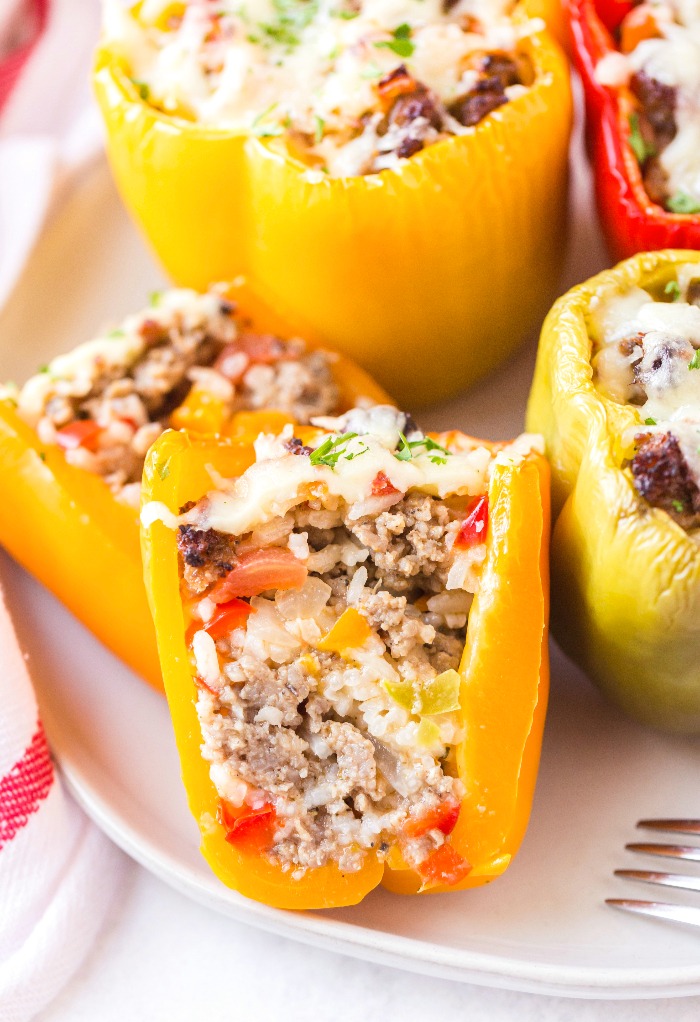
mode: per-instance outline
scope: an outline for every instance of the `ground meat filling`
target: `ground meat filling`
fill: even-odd
[[[452,811],[461,797],[461,784],[453,774],[448,747],[461,739],[458,717],[449,711],[422,718],[413,704],[429,681],[459,667],[471,593],[446,589],[455,538],[464,516],[426,493],[396,494],[390,507],[354,520],[346,504],[329,511],[316,501],[299,504],[276,525],[272,551],[287,558],[289,549],[304,555],[309,573],[302,589],[264,592],[251,598],[248,618],[223,636],[216,632],[214,661],[206,639],[192,640],[201,683],[197,706],[203,737],[203,752],[220,795],[236,803],[274,805],[275,825],[267,855],[294,875],[335,861],[343,871],[359,870],[369,849],[384,855],[398,842],[405,861],[418,865],[447,840],[438,827],[406,837],[404,827],[418,812]],[[232,538],[182,525],[179,536],[184,604],[213,613],[216,584],[231,562],[241,564],[265,531]],[[365,631],[356,650],[322,647],[334,624],[348,610],[362,614]]]
[[[208,0],[192,0],[174,7],[165,0],[154,1],[121,11],[109,5],[102,38],[124,58],[140,99],[168,115],[273,140],[269,145],[304,162],[314,176],[347,177],[393,169],[434,143],[463,133],[521,94],[535,78],[520,42],[543,28],[540,21],[515,18],[513,0],[393,0],[388,4],[369,0],[313,0],[309,3],[256,0],[222,7]]]
[[[646,428],[630,425],[621,436],[622,468],[631,472],[632,481],[641,498],[650,505],[666,512],[681,526],[700,540],[700,469],[700,307],[700,270],[693,264],[677,266],[677,277],[647,289],[635,288],[595,305],[590,324],[594,347],[592,362],[595,384],[609,400],[639,407],[639,418]]]
[[[644,144],[640,152],[642,156],[640,163],[645,189],[651,200],[663,206],[669,199],[668,176],[660,159],[661,155],[675,137],[677,129],[675,118],[675,111],[677,96],[676,88],[659,81],[642,70],[634,74],[630,80],[630,88],[638,103],[638,128]]]
[[[234,304],[214,291],[201,296],[184,290],[160,294],[151,309],[126,320],[121,328],[53,362],[15,395],[20,413],[37,431],[42,442],[60,444],[69,463],[102,476],[118,498],[138,506],[144,459],[150,446],[165,428],[182,425],[173,414],[198,394],[212,395],[220,402],[226,416],[245,410],[278,409],[304,425],[314,416],[338,413],[339,394],[327,352],[307,350],[303,341],[241,331]]]
[[[386,111],[383,116],[367,113],[362,119],[365,134],[374,138],[375,155],[370,159],[364,169],[364,173],[377,172],[392,164],[392,160],[409,158],[430,144],[455,133],[456,126],[473,127],[495,110],[509,101],[506,88],[523,84],[518,64],[514,58],[504,53],[477,54],[472,61],[475,80],[469,90],[452,102],[448,108],[422,83],[414,79],[402,63],[379,81],[377,91],[380,104]]]
[[[630,465],[636,489],[651,506],[660,508],[665,511],[685,529],[700,527],[700,491],[691,474],[676,437],[671,433],[657,434],[640,434],[637,438],[637,448]]]

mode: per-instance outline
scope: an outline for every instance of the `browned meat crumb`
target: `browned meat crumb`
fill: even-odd
[[[450,107],[450,112],[463,126],[474,126],[494,110],[508,102],[505,90],[508,86],[520,83],[520,76],[516,62],[505,54],[495,53],[482,56],[479,66],[480,77],[472,89],[453,103]]]
[[[677,128],[675,120],[676,88],[665,84],[650,76],[644,70],[634,74],[630,81],[631,90],[639,102],[638,119],[638,127],[647,148],[648,154],[642,165],[642,173],[645,190],[652,201],[663,206],[669,198],[667,175],[660,162],[659,157],[675,136]]]
[[[680,525],[686,529],[700,524],[700,492],[692,477],[676,437],[670,433],[639,434],[636,438],[637,448],[631,463],[631,468],[636,489],[648,503],[667,512]]]
[[[634,74],[630,81],[631,90],[641,104],[641,111],[644,119],[652,129],[654,137],[654,147],[658,153],[672,141],[676,133],[675,113],[676,97],[676,88],[665,84],[650,76],[644,70]]]
[[[193,594],[203,593],[206,589],[232,569],[235,559],[233,541],[230,537],[212,530],[199,530],[189,525],[181,525],[178,531],[177,544],[184,563],[184,580]]]

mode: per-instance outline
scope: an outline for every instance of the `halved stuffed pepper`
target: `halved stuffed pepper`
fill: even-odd
[[[183,433],[165,433],[150,452],[145,468],[142,537],[145,573],[189,805],[202,833],[202,852],[221,881],[250,897],[285,908],[320,908],[356,903],[381,881],[398,892],[458,890],[487,882],[504,872],[524,836],[534,787],[548,690],[547,629],[548,470],[535,438],[523,437],[509,445],[488,445],[459,433],[425,437],[403,412],[377,407],[259,437],[254,445],[201,443]]]
[[[575,62],[584,83],[587,114],[587,134],[601,222],[613,258],[620,259],[640,251],[670,247],[700,248],[700,37],[697,30],[697,11],[682,0],[568,0]]]
[[[176,3],[161,1],[109,8],[96,61],[95,88],[107,129],[108,152],[120,193],[173,280],[195,287],[244,272],[291,323],[307,323],[336,348],[357,358],[410,407],[443,398],[472,382],[506,357],[545,311],[560,263],[565,230],[567,156],[571,103],[566,62],[538,15],[557,4],[426,0],[383,3],[318,0]]]
[[[564,649],[618,705],[644,722],[673,731],[700,733],[700,371],[700,252],[668,251],[637,256],[574,289],[557,302],[544,325],[527,418],[528,427],[543,432],[552,466],[555,522],[552,549],[554,599],[553,632]]]
[[[190,290],[171,290],[153,296],[150,306],[99,337],[51,361],[21,387],[5,386],[0,401],[0,472],[3,499],[0,503],[0,541],[17,560],[49,588],[116,654],[154,686],[163,689],[152,627],[143,586],[138,534],[138,512],[143,464],[148,447],[168,426],[185,426],[199,432],[253,437],[263,428],[281,428],[286,421],[308,421],[310,415],[339,412],[358,403],[388,400],[385,394],[366,373],[342,357],[289,335],[274,315],[241,283],[200,294]]]

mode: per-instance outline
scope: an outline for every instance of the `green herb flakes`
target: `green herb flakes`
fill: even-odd
[[[403,23],[394,30],[392,39],[374,43],[376,48],[385,48],[390,50],[399,56],[405,58],[410,57],[414,52],[415,46],[411,39],[411,28],[409,24]]]
[[[317,466],[322,465],[334,469],[340,459],[351,460],[365,453],[369,448],[363,442],[363,449],[349,452],[347,448],[349,442],[359,436],[354,431],[335,437],[328,437],[310,456],[310,464]]]
[[[692,359],[689,364],[688,368],[691,370],[700,369],[700,349],[695,351]]]
[[[628,141],[639,164],[642,165],[647,159],[655,154],[655,149],[646,142],[641,133],[639,125],[639,118],[637,113],[633,113],[629,118],[630,134],[628,137]]]
[[[700,203],[691,196],[684,192],[679,191],[667,201],[666,205],[668,210],[674,213],[681,214],[694,214],[700,212]]]
[[[681,295],[681,290],[677,281],[671,280],[666,285],[664,289],[664,294],[671,296],[671,297],[674,302],[679,300]]]
[[[150,89],[147,83],[133,78],[131,80],[140,98],[146,103],[150,97]]]

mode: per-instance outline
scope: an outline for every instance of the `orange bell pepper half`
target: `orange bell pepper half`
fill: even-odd
[[[534,791],[548,692],[548,596],[549,468],[543,456],[531,453],[494,462],[488,490],[489,515],[485,558],[479,591],[472,602],[460,672],[459,709],[465,737],[455,748],[455,765],[465,793],[459,804],[448,803],[436,817],[410,814],[405,835],[411,837],[436,828],[450,838],[415,871],[405,864],[397,847],[392,847],[385,864],[375,851],[368,851],[358,872],[342,872],[334,862],[306,871],[297,879],[263,854],[260,841],[236,841],[233,823],[222,824],[221,801],[201,752],[202,736],[197,711],[197,680],[186,642],[190,614],[181,594],[176,530],[148,517],[141,533],[145,578],[155,623],[164,680],[190,809],[201,831],[203,856],[223,883],[248,897],[276,907],[292,909],[327,908],[355,904],[380,883],[398,893],[453,891],[478,886],[493,880],[505,870],[518,849],[527,825]],[[241,474],[255,459],[249,444],[193,437],[172,431],[163,434],[149,453],[144,472],[143,502],[157,501],[176,516],[184,504],[201,499],[212,487],[208,466],[227,479]],[[363,633],[362,622],[342,616],[317,645],[342,649]],[[259,828],[269,837],[270,813],[249,822],[254,839]]]
[[[0,400],[0,471],[3,483],[3,498],[0,502],[0,542],[17,561],[47,587],[121,660],[159,691],[163,689],[152,623],[144,590],[139,547],[138,512],[117,500],[101,477],[67,463],[62,450],[93,438],[95,425],[78,421],[59,433],[57,445],[43,444],[34,430],[21,419],[12,400]],[[196,385],[174,414],[177,423],[205,433],[219,432],[251,440],[262,431],[278,431],[290,418],[279,411],[243,412],[227,420],[220,414],[197,415],[202,408]],[[361,395],[381,404],[391,400],[367,373],[346,358],[337,355],[332,367],[340,393],[340,411],[352,407]],[[238,320],[252,329],[289,338],[291,331],[243,282],[231,286],[227,294],[238,305]],[[320,347],[311,339],[309,347]]]

